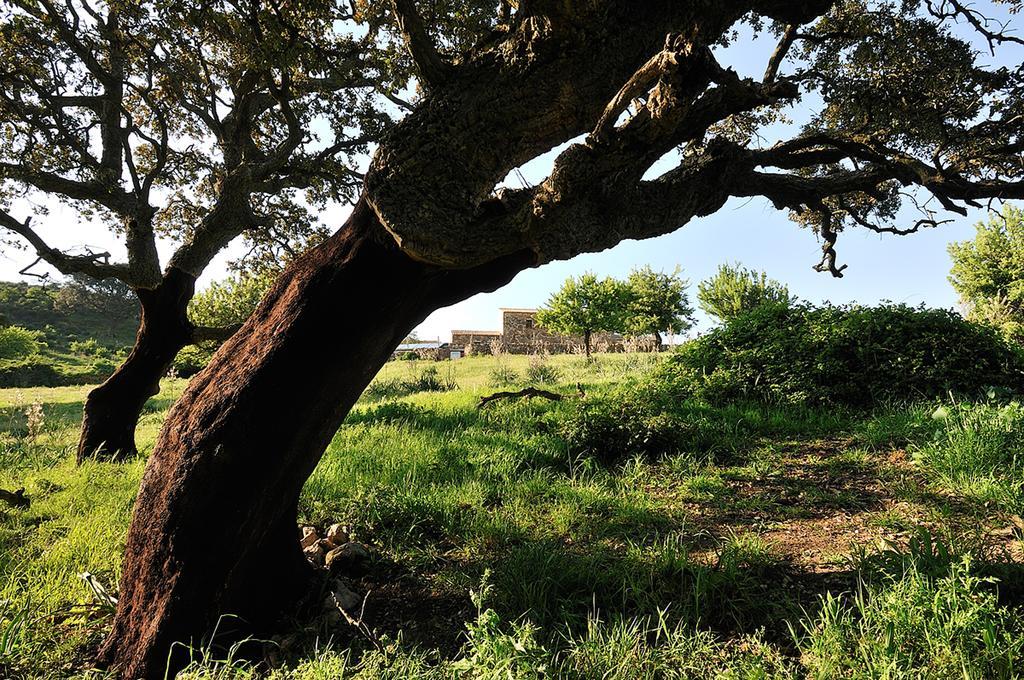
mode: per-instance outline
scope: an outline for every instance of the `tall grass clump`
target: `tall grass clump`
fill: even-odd
[[[489,372],[488,381],[491,386],[497,388],[513,386],[521,383],[521,376],[514,368],[504,363],[499,363]]]
[[[1000,607],[994,587],[995,579],[975,576],[970,556],[951,561],[944,575],[936,577],[928,573],[929,569],[911,557],[902,562],[904,568],[868,585],[862,584],[850,599],[830,593],[822,597],[820,610],[814,619],[803,622],[797,637],[803,663],[815,678],[916,678],[993,680],[1015,678],[1024,660],[1024,620],[1016,610]]]
[[[530,361],[526,371],[526,381],[532,384],[557,384],[561,377],[561,372],[550,362],[548,358],[542,355],[530,356]]]
[[[446,375],[442,375],[436,366],[428,365],[410,377],[395,377],[375,380],[365,389],[362,399],[368,401],[381,401],[387,399],[394,399],[422,392],[447,392],[456,390],[460,387],[454,379],[450,364]]]
[[[943,486],[974,499],[994,502],[1014,511],[1020,511],[1024,497],[1024,407],[1016,401],[1004,405],[980,404],[958,404],[937,409],[933,418],[942,424],[931,441],[915,450],[915,457]]]

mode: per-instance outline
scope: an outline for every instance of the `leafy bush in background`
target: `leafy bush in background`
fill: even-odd
[[[38,353],[40,349],[39,339],[40,333],[17,326],[0,327],[0,359],[21,360]]]
[[[739,265],[722,264],[714,276],[698,284],[698,300],[702,309],[709,315],[723,323],[765,305],[787,305],[795,301],[790,295],[787,287],[778,281],[768,278],[766,273],[744,268]]]
[[[172,364],[173,371],[179,376],[185,378],[191,377],[203,369],[211,357],[215,348],[195,345],[190,345],[183,348],[179,351]]]
[[[100,357],[107,357],[110,353],[109,349],[101,345],[94,338],[90,338],[80,341],[72,341],[69,345],[70,352],[77,354]]]
[[[988,323],[996,327],[1009,339],[1018,343],[1024,342],[1024,211],[1011,205],[1005,205],[1000,214],[976,225],[976,234],[973,240],[949,244],[948,248],[953,264],[949,279],[958,293],[971,319]]]
[[[1017,392],[1024,388],[1024,356],[991,328],[967,321],[951,311],[889,304],[876,307],[789,305],[763,305],[684,345],[665,367],[664,372],[699,377],[698,392],[714,404],[744,397],[774,402],[838,404],[868,406],[882,401],[932,398],[952,393],[978,397],[991,386]]]

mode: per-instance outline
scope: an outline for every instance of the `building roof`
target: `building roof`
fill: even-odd
[[[537,313],[539,309],[533,308],[499,308],[499,311],[503,312],[522,313]]]
[[[405,343],[398,346],[395,351],[411,351],[425,349],[437,349],[447,344],[448,343],[432,342]]]
[[[479,335],[500,336],[502,331],[488,330],[452,330],[451,333],[453,335]]]

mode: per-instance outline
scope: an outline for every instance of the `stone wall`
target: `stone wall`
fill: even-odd
[[[512,354],[571,353],[581,353],[583,349],[583,336],[566,336],[551,333],[536,324],[536,310],[524,309],[503,309],[503,332],[491,331],[479,331],[453,330],[449,350],[461,350],[468,355],[492,355],[494,345],[498,345],[502,351]],[[594,333],[591,342],[592,350],[596,352],[623,352],[623,337],[614,333]]]
[[[536,312],[531,310],[503,310],[503,329],[502,340],[505,351],[514,354],[536,354],[544,352],[555,353],[563,353],[571,351],[575,344],[580,344],[579,340],[570,337],[553,334],[538,326],[535,319]]]
[[[536,324],[536,310],[515,310],[505,309],[503,313],[503,331],[502,340],[505,351],[514,354],[525,354],[581,352],[583,347],[583,336],[569,336],[554,334]],[[621,336],[611,333],[595,333],[590,341],[593,351],[614,352],[622,352],[623,342]]]
[[[492,352],[492,342],[501,342],[501,334],[496,331],[473,331],[453,330],[450,348],[454,350],[462,349],[465,354],[474,355],[490,355]]]

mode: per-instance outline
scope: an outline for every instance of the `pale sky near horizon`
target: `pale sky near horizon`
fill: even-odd
[[[521,273],[511,283],[495,293],[479,295],[430,315],[417,331],[421,338],[448,340],[451,329],[497,330],[500,326],[500,307],[540,307],[565,278],[589,271],[623,278],[634,266],[648,265],[658,270],[673,271],[677,266],[691,283],[690,298],[695,301],[696,283],[712,274],[722,262],[735,262],[762,271],[788,285],[792,294],[812,302],[855,302],[871,304],[884,300],[955,309],[957,297],[947,279],[950,263],[946,248],[949,243],[973,237],[975,223],[986,215],[976,210],[965,218],[942,214],[955,220],[951,223],[907,237],[876,234],[854,228],[842,233],[837,247],[840,263],[849,265],[842,280],[811,270],[820,258],[820,244],[813,233],[797,226],[763,199],[734,199],[716,214],[690,223],[671,234],[642,242],[628,241],[602,253],[582,255],[569,261],[553,263]],[[124,248],[99,225],[78,223],[75,212],[64,206],[47,204],[50,214],[38,216],[32,224],[54,245],[64,247],[86,245],[123,256]],[[759,75],[775,42],[771,40],[752,40],[745,36],[718,57],[742,75]],[[28,251],[0,252],[0,279],[34,281],[18,276],[18,270],[34,259]],[[549,154],[521,169],[527,182],[534,184],[546,177],[554,154]],[[200,280],[200,286],[225,275],[225,263],[239,252],[237,244],[218,257]],[[339,205],[321,216],[326,225],[341,225],[349,209]],[[1021,60],[1024,50],[1007,50],[1000,62]],[[995,5],[984,10],[997,18],[1006,16],[1005,8]],[[707,328],[710,322],[699,314],[698,329]],[[171,248],[160,248],[165,264]],[[792,134],[793,128],[779,129],[774,134]],[[20,209],[31,212],[31,206],[21,202]],[[914,222],[909,215],[902,227]],[[791,114],[799,119],[799,109]]]

